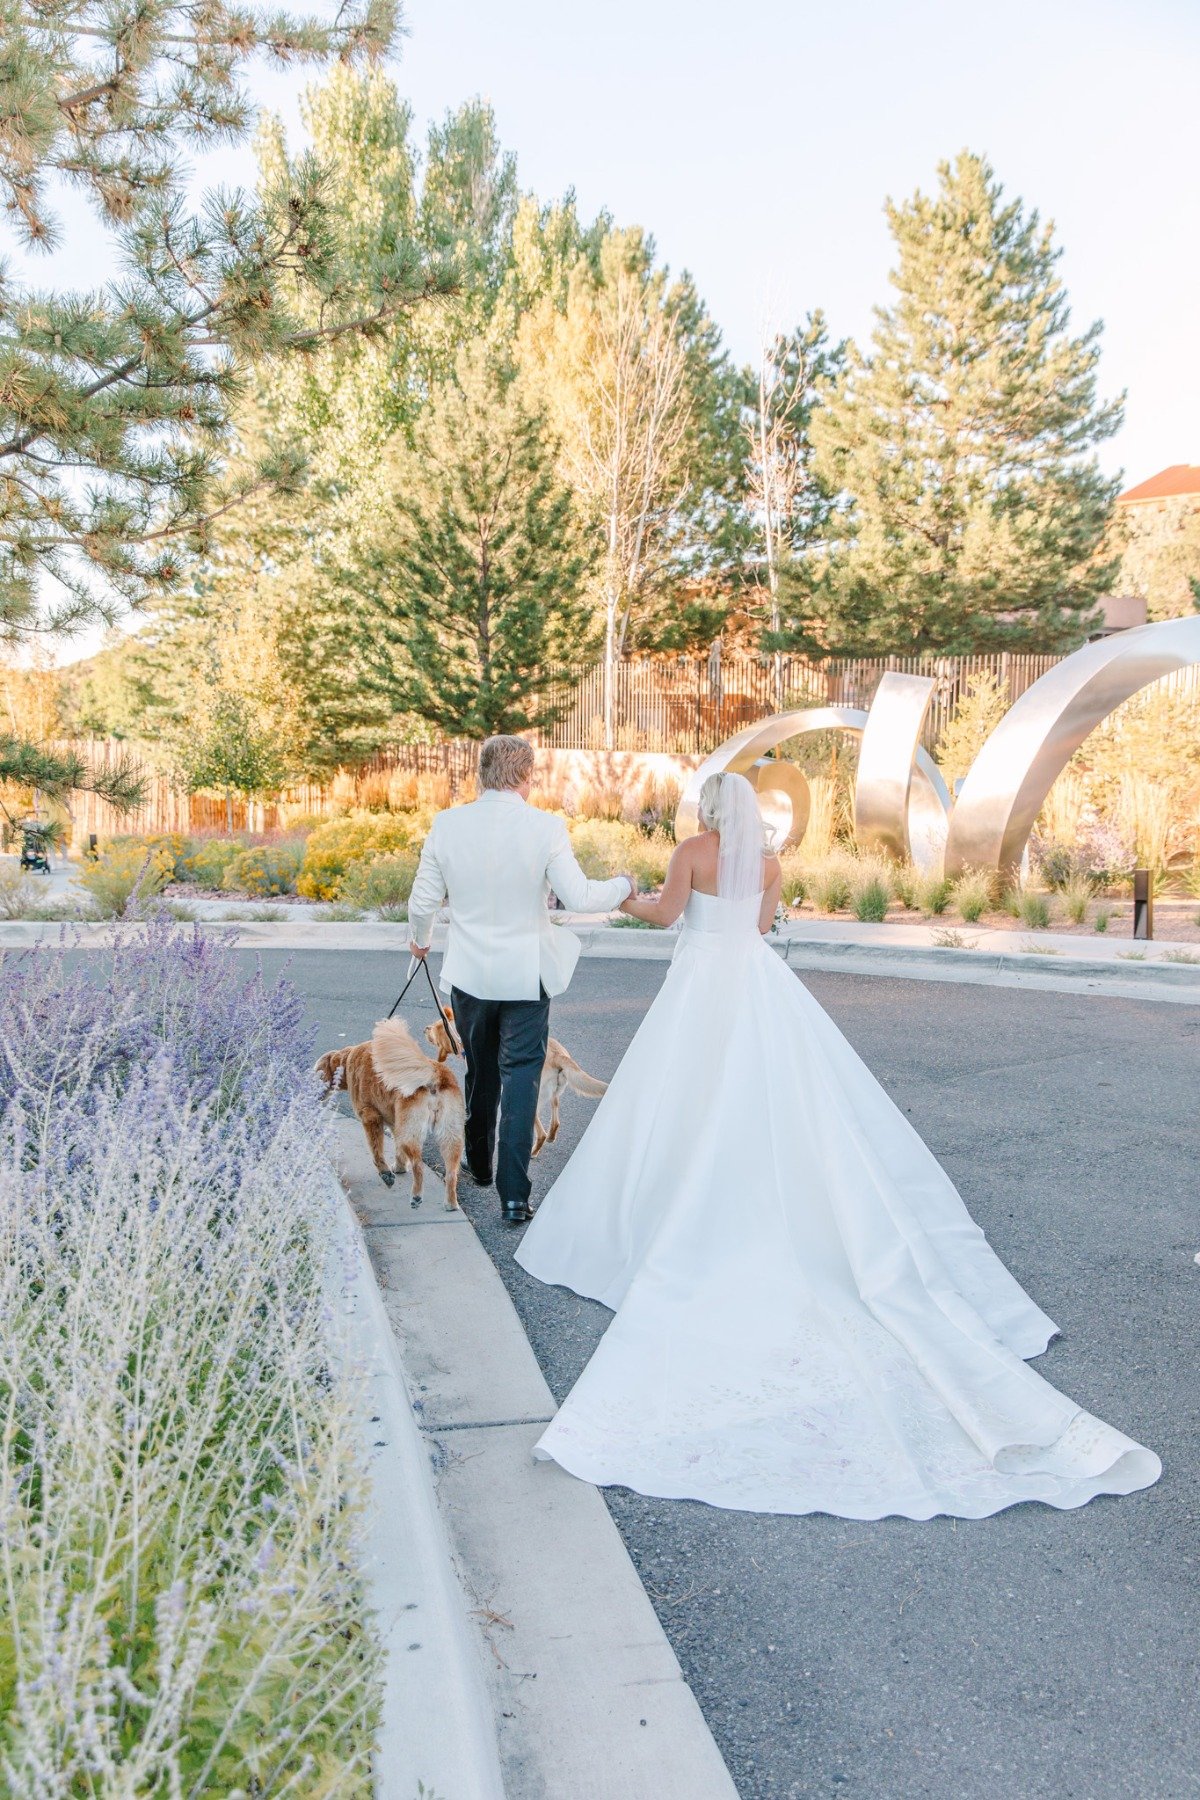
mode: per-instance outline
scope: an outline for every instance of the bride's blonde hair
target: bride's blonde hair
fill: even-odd
[[[738,898],[748,898],[762,891],[763,858],[768,852],[767,832],[752,784],[742,775],[730,772],[720,772],[707,777],[701,788],[698,804],[698,816],[701,827],[719,834],[718,890],[721,895]]]

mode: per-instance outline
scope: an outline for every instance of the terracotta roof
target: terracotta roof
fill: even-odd
[[[1200,495],[1200,467],[1180,464],[1170,466],[1148,480],[1127,490],[1118,496],[1118,504],[1175,496]]]

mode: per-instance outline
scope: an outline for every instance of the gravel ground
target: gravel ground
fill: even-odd
[[[607,1500],[744,1799],[830,1795],[896,1800],[1173,1800],[1200,1793],[1200,1710],[1196,1705],[1200,1627],[1196,1316],[1200,1295],[1200,1225],[1194,1202],[1200,1011],[1117,1000],[837,975],[808,975],[806,982],[949,1169],[997,1250],[1065,1332],[1038,1365],[1058,1387],[1160,1452],[1165,1475],[1152,1491],[1066,1513],[1028,1505],[982,1521],[850,1521],[737,1514],[610,1489]],[[496,1222],[496,1196],[467,1191],[464,1202],[508,1286],[554,1393],[566,1394],[608,1322],[604,1308],[532,1282],[510,1259],[515,1239]],[[568,996],[554,1004],[552,1029],[593,1074],[610,1075],[665,973],[661,963],[584,961]],[[360,1037],[392,1002],[404,970],[397,957],[303,951],[289,960],[327,1044]],[[563,1136],[537,1167],[535,1196],[544,1192],[590,1117],[589,1103],[566,1097]]]

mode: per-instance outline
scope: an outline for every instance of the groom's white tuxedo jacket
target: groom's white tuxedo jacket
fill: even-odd
[[[631,891],[626,878],[590,882],[575,861],[564,820],[530,805],[516,792],[485,790],[477,801],[438,813],[426,840],[409,902],[410,937],[415,944],[429,945],[436,912],[449,900],[449,936],[441,974],[442,989],[455,988],[481,999],[536,1000],[542,987],[551,998],[567,988],[581,949],[576,936],[550,920],[546,901],[549,889],[572,911],[610,911]]]

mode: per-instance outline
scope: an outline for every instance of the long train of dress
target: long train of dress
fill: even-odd
[[[873,1519],[887,1515],[980,1517],[1029,1499],[1064,1508],[1153,1484],[1162,1470],[1157,1456],[1062,1396],[1027,1364],[1058,1330],[996,1258],[945,1172],[818,1003],[757,934],[756,905],[693,893],[670,971],[571,1161],[539,1209],[516,1254],[533,1276],[603,1302],[616,1317],[535,1451],[586,1480],[739,1509]]]

